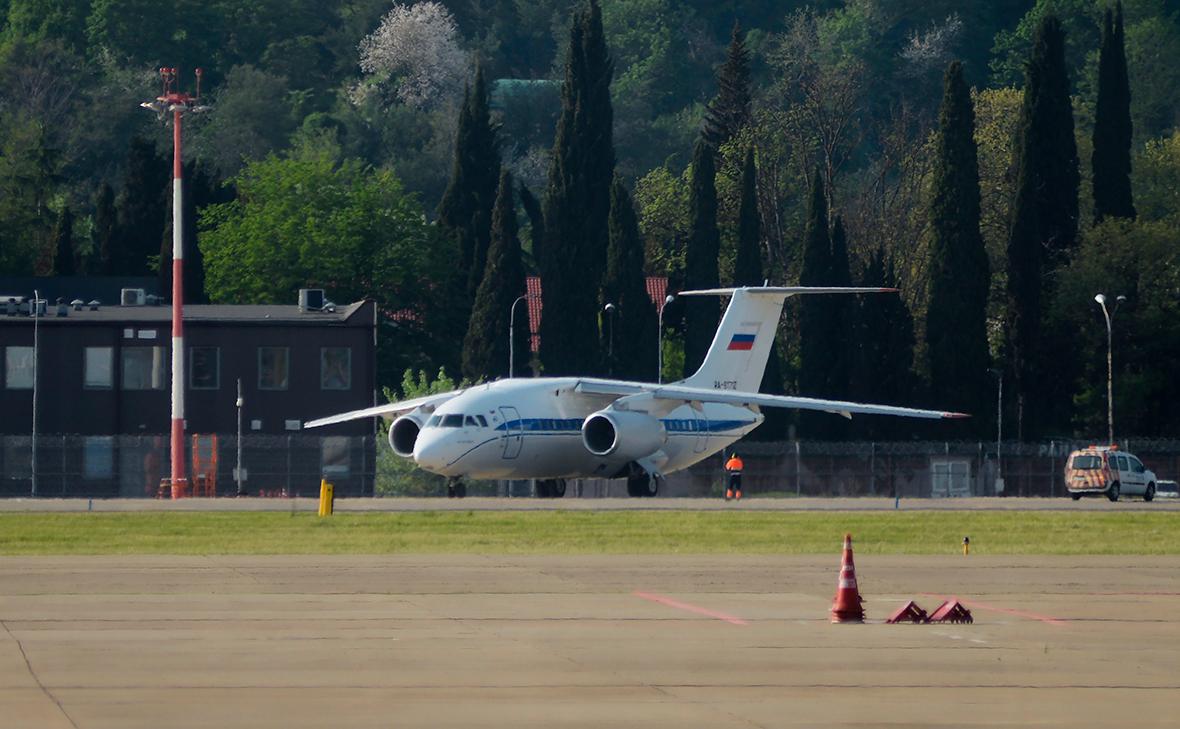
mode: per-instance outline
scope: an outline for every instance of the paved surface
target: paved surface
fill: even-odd
[[[827,557],[262,557],[6,558],[0,561],[0,729],[208,727],[665,727],[715,729],[766,727],[1175,727],[1180,713],[1180,558],[900,557],[861,555],[856,564],[871,623],[835,626],[826,622],[840,561],[836,549]],[[947,593],[971,601],[975,625],[883,625],[884,616],[911,597],[930,610]]]
[[[1113,503],[1104,498],[1088,498],[1077,501],[1066,498],[964,498],[942,499],[842,498],[748,498],[738,502],[726,502],[722,499],[684,498],[566,498],[557,499],[509,498],[343,498],[335,500],[335,511],[342,512],[386,511],[392,512],[437,511],[613,510],[723,510],[783,511],[980,510],[1015,511],[1037,510],[1084,511],[1180,511],[1180,499],[1160,499],[1147,503],[1137,498],[1129,498]],[[150,511],[317,511],[317,498],[248,498],[235,498],[163,500],[147,499],[0,499],[0,512]]]

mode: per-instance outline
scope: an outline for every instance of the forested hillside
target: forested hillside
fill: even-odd
[[[475,378],[507,375],[509,313],[527,275],[540,275],[544,286],[539,371],[655,378],[657,309],[643,295],[643,275],[667,276],[670,289],[753,283],[898,286],[902,295],[789,304],[764,390],[964,409],[977,415],[949,437],[983,437],[994,432],[997,376],[1005,377],[1005,432],[1021,438],[1105,433],[1106,327],[1094,294],[1128,297],[1112,318],[1117,432],[1177,438],[1180,429],[1180,199],[1180,8],[1171,0],[469,0],[402,3],[373,0],[0,0],[0,275],[169,274],[171,128],[138,105],[160,94],[160,66],[180,67],[181,89],[195,91],[194,68],[204,68],[201,93],[212,108],[185,126],[192,301],[294,303],[298,287],[324,287],[335,302],[372,297],[382,306],[380,379],[396,385],[407,367]],[[714,302],[673,300],[663,312],[666,378],[699,364],[721,310]],[[930,433],[906,424],[789,417],[762,430],[775,438],[793,423],[802,438],[921,437]]]

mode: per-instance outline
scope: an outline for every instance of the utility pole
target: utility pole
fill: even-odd
[[[171,479],[173,499],[183,493],[187,481],[184,444],[184,390],[185,382],[183,316],[183,243],[184,239],[182,135],[182,118],[184,114],[204,112],[210,107],[200,104],[200,85],[202,70],[196,69],[196,94],[188,94],[177,89],[179,68],[160,68],[163,87],[162,94],[153,101],[140,103],[140,106],[155,112],[161,121],[166,121],[168,112],[172,112],[174,154],[173,167],[173,243],[172,288],[171,431],[170,445]]]
[[[32,421],[31,444],[31,497],[36,498],[38,494],[37,483],[38,479],[37,452],[38,429],[37,424],[38,402],[39,342],[40,297],[39,290],[35,290],[31,312],[34,318],[33,374],[32,389]]]

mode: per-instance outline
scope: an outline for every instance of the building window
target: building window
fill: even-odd
[[[33,348],[24,346],[10,346],[5,349],[5,381],[7,389],[31,389],[33,385]]]
[[[196,390],[214,390],[219,389],[219,347],[191,347],[190,352],[190,388]]]
[[[321,390],[349,390],[351,386],[351,350],[347,347],[323,347],[321,351]]]
[[[113,478],[114,473],[114,438],[110,436],[88,436],[84,438],[83,463],[83,478],[92,480]]]
[[[164,347],[126,347],[121,350],[121,385],[123,390],[156,390],[163,389],[165,380]]]
[[[334,478],[348,478],[350,474],[350,438],[346,436],[329,436],[321,438],[321,469],[323,478],[327,479]]]
[[[84,388],[91,389],[110,389],[113,385],[113,347],[86,347],[84,351]]]
[[[259,347],[259,365],[258,384],[259,390],[288,390],[289,376],[289,347]]]

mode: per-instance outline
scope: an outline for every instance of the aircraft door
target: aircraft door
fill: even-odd
[[[691,408],[691,412],[694,418],[693,425],[696,436],[693,442],[693,449],[694,453],[699,453],[703,452],[707,449],[708,445],[709,422],[707,414],[703,407],[699,410],[695,408]]]
[[[519,414],[516,408],[508,406],[504,406],[499,409],[504,424],[505,432],[504,448],[502,458],[507,459],[515,459],[521,452],[523,441],[523,425]]]

